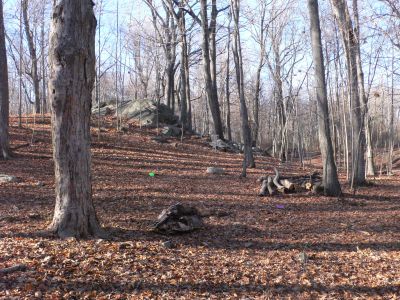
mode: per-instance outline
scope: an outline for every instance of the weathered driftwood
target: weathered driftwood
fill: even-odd
[[[182,205],[181,203],[177,203],[163,210],[159,216],[158,215],[157,221],[154,225],[153,229],[160,232],[168,234],[181,233],[190,232],[200,228],[204,226],[201,215],[195,207],[187,206]]]
[[[309,175],[295,176],[288,177],[286,176],[281,176],[276,168],[274,168],[275,172],[275,176],[273,178],[270,176],[263,176],[256,180],[262,184],[260,189],[259,196],[263,196],[267,195],[267,190],[270,195],[273,195],[276,190],[282,193],[290,193],[308,190],[316,193],[320,191],[322,187],[322,179],[319,173],[315,172]]]

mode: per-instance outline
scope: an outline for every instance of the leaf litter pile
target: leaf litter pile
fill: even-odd
[[[259,184],[255,181],[260,175],[273,174],[273,168],[277,166],[282,174],[291,175],[310,173],[316,166],[301,169],[298,163],[280,164],[273,158],[257,157],[257,168],[248,171],[248,178],[239,178],[242,155],[214,151],[207,146],[204,139],[185,137],[183,141],[171,139],[171,143],[158,143],[153,140],[157,130],[132,127],[125,133],[118,133],[111,128],[105,129],[99,141],[94,130],[92,139],[93,165],[93,198],[99,218],[110,234],[109,239],[61,240],[44,231],[52,218],[55,196],[49,124],[39,124],[35,130],[34,143],[30,144],[32,129],[11,127],[12,146],[16,157],[10,161],[0,161],[0,174],[16,176],[18,181],[0,184],[0,270],[21,265],[22,270],[0,273],[0,299],[300,299],[398,299],[400,295],[400,179],[397,175],[375,179],[373,185],[361,188],[353,194],[344,186],[344,197],[337,199],[303,193],[262,197],[258,197]],[[180,235],[165,235],[152,231],[151,227],[162,210],[178,202],[196,207],[202,213],[205,226],[197,231]],[[206,174],[207,167],[224,167],[225,175]]]

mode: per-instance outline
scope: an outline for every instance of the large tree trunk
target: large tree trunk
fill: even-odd
[[[346,56],[350,88],[350,104],[352,127],[351,152],[351,174],[350,183],[352,188],[361,185],[365,183],[365,161],[364,157],[365,151],[365,133],[363,128],[365,111],[361,105],[362,105],[360,97],[360,76],[358,48],[359,47],[358,42],[357,35],[353,27],[347,4],[344,0],[331,0],[333,9],[338,22],[341,33]]]
[[[46,112],[47,114],[47,106],[46,91],[47,87],[46,80],[46,65],[45,44],[45,4],[43,4],[42,13],[41,35],[41,48],[42,56],[41,54],[42,76],[42,103],[41,101],[42,117]]]
[[[209,27],[209,40],[210,62],[210,68],[212,84],[212,92],[215,103],[219,103],[218,97],[217,74],[217,46],[216,42],[217,26],[217,17],[218,13],[217,6],[217,0],[212,0],[211,3],[210,24]],[[223,133],[223,127],[222,123],[221,114],[220,116],[221,129]]]
[[[52,123],[53,155],[55,166],[55,179],[56,201],[54,214],[50,229],[54,231],[61,237],[84,237],[101,235],[102,231],[98,221],[92,199],[91,174],[90,130],[91,94],[93,89],[95,74],[95,35],[96,21],[93,11],[93,2],[89,0],[54,0],[50,38],[49,62],[50,67],[49,93],[52,111]]]
[[[226,128],[227,138],[230,142],[232,140],[231,119],[230,98],[230,54],[231,34],[231,17],[229,18],[228,33],[227,53],[226,68],[226,81],[225,88],[226,108]]]
[[[7,57],[5,41],[5,33],[3,13],[3,5],[1,0],[0,1],[0,158],[8,159],[10,157],[9,142],[9,95],[8,78]]]
[[[283,162],[286,161],[287,158],[285,154],[286,134],[286,123],[287,121],[283,95],[283,84],[282,80],[281,69],[279,44],[274,43],[273,48],[275,59],[275,69],[273,75],[275,87],[274,88],[274,92],[276,99],[276,103],[278,123],[278,130],[277,151],[279,159]]]
[[[336,167],[333,152],[332,142],[330,134],[328,105],[324,65],[323,60],[321,37],[320,23],[319,19],[318,0],[308,0],[308,4],[310,19],[310,24],[312,48],[313,58],[315,70],[316,91],[318,108],[319,113],[318,116],[320,151],[321,150],[323,165],[323,181],[324,193],[329,196],[338,196],[341,192],[341,188],[338,180]]]
[[[38,74],[38,62],[35,44],[33,34],[30,27],[28,16],[28,0],[22,0],[22,7],[24,26],[27,39],[29,52],[31,61],[31,69],[29,74],[32,79],[33,83],[35,98],[35,111],[38,115],[40,112],[40,84]]]
[[[259,18],[260,25],[258,41],[260,48],[258,66],[256,74],[255,88],[254,103],[254,112],[253,110],[254,118],[253,138],[253,143],[257,144],[258,140],[260,123],[259,118],[260,99],[261,87],[261,73],[263,68],[265,64],[266,53],[265,52],[265,47],[266,39],[265,41],[266,34],[266,30],[265,21],[267,4],[262,2],[261,5],[259,13],[260,13],[260,20]]]
[[[359,96],[362,102],[363,106],[364,115],[365,119],[362,121],[364,122],[366,149],[366,174],[370,176],[374,176],[375,174],[374,159],[371,136],[372,136],[368,108],[368,99],[365,92],[364,81],[364,75],[362,67],[362,62],[360,44],[360,30],[358,8],[358,0],[353,0],[354,27],[354,34],[356,38],[356,44],[355,42],[356,50],[357,74],[359,86]]]
[[[215,134],[217,134],[222,140],[224,137],[220,109],[218,101],[218,95],[213,83],[211,72],[210,51],[210,46],[209,44],[210,38],[207,13],[207,0],[200,0],[201,14],[202,40],[201,44],[203,61],[203,74],[205,81],[205,87],[207,98],[212,116]]]
[[[240,113],[242,132],[244,147],[244,158],[242,176],[245,177],[246,175],[246,166],[253,168],[255,167],[254,157],[252,151],[252,145],[251,132],[248,119],[248,113],[245,96],[244,89],[244,78],[241,45],[239,26],[240,6],[240,0],[231,0],[231,6],[232,14],[234,22],[234,33],[233,54],[234,59],[235,63],[236,75],[237,82],[240,101]]]
[[[167,80],[165,87],[165,96],[167,100],[167,106],[171,108],[175,113],[175,107],[174,109],[175,101],[175,73],[174,64],[170,63],[169,62],[168,66],[165,71],[166,75],[166,82]]]

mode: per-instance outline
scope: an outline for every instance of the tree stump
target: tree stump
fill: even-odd
[[[153,230],[163,233],[168,234],[174,234],[191,232],[204,226],[201,215],[195,207],[185,206],[181,203],[177,203],[165,209],[164,209],[158,217],[156,222],[153,227]]]

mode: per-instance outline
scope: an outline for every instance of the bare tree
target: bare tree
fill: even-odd
[[[342,37],[342,41],[344,46],[347,64],[350,89],[350,106],[352,126],[351,151],[352,158],[351,161],[351,169],[352,175],[350,179],[352,188],[365,183],[365,161],[364,157],[365,149],[365,140],[364,123],[365,109],[362,105],[363,97],[364,97],[363,90],[360,91],[360,86],[363,85],[362,79],[361,60],[359,53],[359,45],[358,34],[355,30],[349,11],[348,6],[345,0],[331,0],[334,13],[336,17]]]
[[[166,15],[162,16],[158,9],[154,4],[152,0],[144,0],[144,1],[151,11],[153,23],[154,28],[160,41],[164,54],[166,62],[165,74],[166,76],[165,94],[167,105],[175,112],[175,88],[176,56],[177,32],[177,25],[174,18],[165,2],[162,2],[163,11]]]
[[[53,153],[55,168],[55,179],[56,201],[54,214],[50,229],[55,232],[61,237],[76,237],[97,236],[103,234],[98,221],[92,199],[90,137],[90,129],[91,95],[94,84],[95,72],[95,39],[96,21],[93,10],[93,2],[88,0],[83,1],[67,0],[54,0],[50,38],[50,49],[49,53],[50,71],[49,92],[52,110],[52,123]]]
[[[231,36],[231,20],[232,18],[230,14],[229,18],[228,31],[228,38],[226,50],[227,54],[226,63],[225,94],[226,112],[226,121],[225,119],[226,124],[226,128],[227,136],[228,140],[232,140],[231,118],[231,114],[230,93],[231,95],[230,86],[230,58]]]
[[[319,116],[318,120],[319,126],[319,139],[323,165],[323,185],[325,194],[331,196],[338,196],[341,192],[341,188],[338,179],[334,156],[329,124],[329,117],[327,93],[325,75],[325,71],[322,48],[320,24],[319,17],[318,0],[308,0],[308,4],[310,19],[310,24],[312,48],[315,71],[316,93]]]
[[[240,102],[240,111],[241,125],[244,147],[244,160],[243,165],[242,176],[245,177],[246,175],[246,166],[255,167],[255,164],[252,151],[252,145],[251,132],[248,119],[248,113],[245,96],[244,85],[244,77],[243,68],[242,51],[241,44],[239,27],[240,7],[240,0],[231,0],[231,12],[233,17],[234,25],[234,29],[233,34],[234,38],[232,46],[232,50],[235,63],[236,75],[238,89]]]
[[[261,82],[261,73],[264,66],[266,62],[266,45],[267,31],[269,23],[267,19],[267,9],[269,2],[262,0],[259,2],[257,14],[258,17],[254,25],[254,30],[252,36],[255,41],[259,47],[258,60],[255,82],[254,103],[253,116],[254,120],[253,137],[253,142],[257,143],[259,133],[260,121],[260,104]],[[250,17],[252,20],[254,13],[253,9],[249,12],[251,15]]]
[[[180,120],[183,127],[187,130],[191,130],[191,114],[190,91],[189,68],[189,59],[188,50],[186,21],[185,18],[184,2],[182,0],[178,5],[178,11],[176,12],[174,8],[174,4],[176,5],[173,0],[163,0],[165,4],[168,8],[170,13],[175,19],[175,21],[178,25],[180,36],[181,49],[180,70]]]
[[[205,85],[205,90],[209,108],[211,112],[214,128],[214,132],[218,135],[220,139],[224,139],[223,127],[218,97],[218,95],[216,65],[216,37],[217,17],[220,12],[228,8],[217,9],[217,0],[211,0],[211,10],[210,19],[208,16],[207,0],[200,0],[200,18],[195,14],[191,7],[188,4],[185,9],[201,27],[202,36],[201,39],[201,45],[203,64],[203,74]]]
[[[32,78],[34,90],[35,100],[35,109],[36,113],[40,113],[40,80],[38,74],[38,62],[37,53],[32,30],[31,31],[28,15],[28,0],[22,0],[22,7],[23,17],[25,32],[28,44],[28,46],[31,62],[31,67],[28,75]]]
[[[0,158],[6,159],[10,159],[9,138],[9,97],[8,76],[7,57],[5,41],[5,33],[3,13],[3,4],[1,0],[0,1]]]

